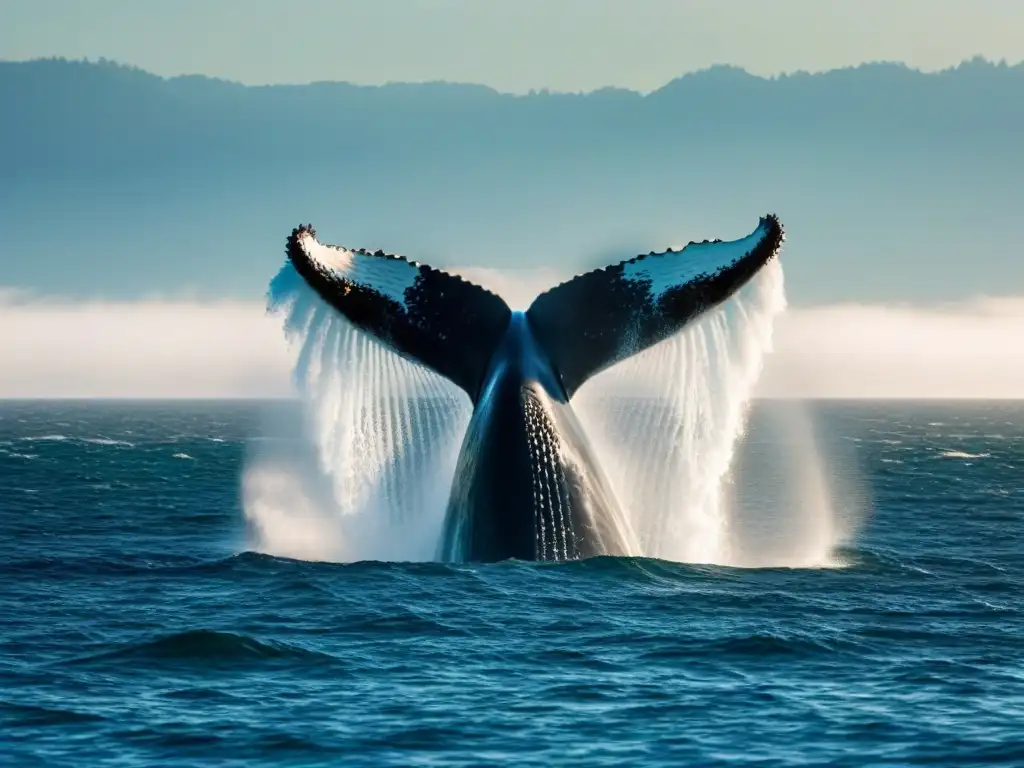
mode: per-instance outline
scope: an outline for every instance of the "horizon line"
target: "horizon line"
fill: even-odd
[[[610,91],[635,94],[642,96],[656,93],[681,80],[718,71],[731,71],[752,79],[768,82],[804,77],[820,77],[867,68],[888,68],[904,70],[924,77],[948,74],[970,66],[985,66],[993,69],[1024,70],[1024,58],[1011,64],[1005,57],[997,60],[978,54],[942,68],[926,68],[895,60],[872,60],[844,66],[824,69],[794,69],[766,75],[753,73],[744,67],[724,62],[712,64],[705,67],[685,71],[652,90],[647,91],[621,86],[607,85],[587,90],[560,90],[547,87],[534,87],[519,91],[503,90],[485,83],[462,80],[391,80],[373,83],[331,79],[273,83],[257,82],[245,82],[221,76],[202,73],[182,73],[171,75],[161,75],[140,66],[101,56],[92,59],[88,57],[72,58],[55,54],[23,59],[0,58],[0,64],[27,65],[42,63],[57,63],[114,68],[139,73],[166,82],[177,80],[203,79],[244,88],[293,88],[328,85],[338,85],[356,88],[380,89],[390,87],[441,85],[482,88],[500,95],[517,96],[544,95],[587,95]]]

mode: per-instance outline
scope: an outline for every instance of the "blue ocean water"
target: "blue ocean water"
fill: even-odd
[[[0,764],[9,765],[819,765],[1024,765],[1024,406],[1010,403],[837,403],[812,406],[816,428],[852,446],[872,500],[872,519],[840,556],[846,567],[741,569],[610,558],[552,566],[515,562],[475,565],[298,562],[248,552],[238,487],[248,441],[258,436],[261,414],[272,405],[253,403],[0,403]]]

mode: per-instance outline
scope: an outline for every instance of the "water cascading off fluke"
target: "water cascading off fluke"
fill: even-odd
[[[464,392],[448,380],[400,356],[348,322],[327,306],[288,264],[270,286],[270,307],[282,316],[286,334],[296,351],[295,381],[302,400],[303,422],[292,438],[305,451],[272,457],[254,451],[243,480],[244,505],[254,534],[252,547],[271,554],[334,560],[425,560],[435,558],[455,465],[473,406]],[[593,377],[576,392],[571,401],[628,518],[623,522],[641,555],[684,562],[741,565],[762,562],[743,550],[726,492],[762,365],[771,348],[773,324],[786,305],[781,263],[770,261],[739,293],[673,337]],[[536,287],[540,291],[551,281],[546,273]]]
[[[644,555],[683,562],[731,564],[729,515],[723,491],[744,426],[765,356],[771,350],[773,322],[786,306],[782,265],[774,259],[737,295],[673,337],[587,381],[573,400],[636,532]]]
[[[294,426],[289,437],[294,449],[290,455],[256,455],[248,463],[243,481],[243,501],[254,539],[252,546],[259,551],[291,557],[307,557],[331,560],[426,560],[433,559],[460,441],[472,410],[466,395],[452,383],[391,351],[328,308],[288,264],[270,284],[269,308],[282,317],[286,336],[296,352],[294,379],[301,401],[302,423]],[[291,474],[293,488],[283,490],[277,481],[275,504],[265,500],[266,477],[281,478],[283,464]],[[304,463],[295,461],[299,445],[313,450],[300,452]],[[295,534],[309,528],[308,536]],[[311,453],[316,466],[308,465]]]

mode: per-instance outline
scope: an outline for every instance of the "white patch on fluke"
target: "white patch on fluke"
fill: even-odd
[[[394,300],[405,308],[405,291],[415,284],[421,267],[403,259],[375,256],[350,250],[340,246],[323,245],[309,233],[304,231],[298,238],[299,245],[314,264],[350,282],[375,291]]]
[[[664,293],[701,277],[714,275],[731,266],[753,250],[767,233],[766,226],[763,222],[750,236],[734,241],[691,243],[679,251],[668,251],[639,258],[625,265],[623,273],[624,278],[632,282],[643,282],[650,281],[653,300],[658,301]]]

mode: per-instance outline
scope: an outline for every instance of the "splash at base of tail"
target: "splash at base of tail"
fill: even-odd
[[[447,560],[564,560],[599,555],[639,555],[639,545],[570,403],[574,394],[590,377],[664,340],[734,294],[779,252],[785,235],[776,216],[766,216],[752,234],[740,240],[692,243],[677,251],[653,252],[605,269],[581,275],[540,295],[525,313],[512,312],[501,298],[460,278],[398,256],[320,244],[311,226],[297,227],[288,239],[287,254],[296,272],[325,301],[352,324],[403,357],[443,376],[465,391],[473,405],[451,486],[439,556]]]

